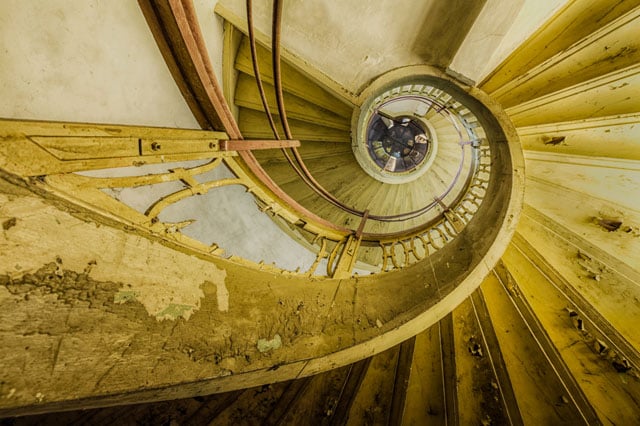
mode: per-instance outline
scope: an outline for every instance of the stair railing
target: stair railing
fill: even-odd
[[[345,204],[328,191],[313,177],[296,147],[282,149],[284,156],[296,173],[313,192],[336,207],[354,216],[382,222],[396,222],[405,221],[417,218],[436,206],[441,204],[438,199],[427,205],[415,210],[393,215],[382,215],[372,214],[368,211],[356,209]],[[278,111],[285,138],[289,140],[293,139],[288,120],[283,96],[280,47],[282,12],[283,3],[279,0],[274,0],[272,30],[272,57],[275,93]],[[270,110],[263,85],[258,63],[252,9],[252,0],[246,0],[247,17],[249,41],[255,79],[266,116],[274,136],[277,140],[281,139]],[[440,200],[451,191],[461,171],[458,171],[456,178],[439,198]],[[429,99],[441,110],[448,110],[446,103],[438,103],[437,99]],[[416,96],[411,97],[423,101],[424,97]],[[294,158],[288,153],[290,148]],[[438,96],[445,92],[439,91]],[[472,130],[466,125],[468,131]],[[445,210],[451,209],[445,206]]]

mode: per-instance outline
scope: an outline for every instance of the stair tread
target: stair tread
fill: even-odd
[[[281,67],[283,90],[297,96],[301,97],[338,115],[350,119],[353,111],[353,107],[338,98],[318,85],[318,84],[286,62],[282,60]],[[235,68],[245,74],[254,75],[249,40],[246,36],[242,41],[236,57]],[[270,51],[259,44],[256,44],[256,48],[262,80],[270,84],[274,84],[272,64],[272,60]]]
[[[341,117],[302,98],[286,92],[282,94],[288,118],[295,119],[338,129],[346,130],[350,130],[350,122],[349,118]],[[255,81],[254,77],[241,73],[238,78],[237,83],[234,101],[237,106],[251,109],[263,112],[264,109],[258,88]],[[273,115],[278,113],[277,103],[274,91],[274,87],[269,84],[263,84],[266,97],[269,108]]]
[[[395,369],[399,353],[399,345],[373,357],[370,365],[361,385],[360,390],[356,396],[348,416],[349,419],[366,419],[368,424],[387,424],[391,405],[395,373]]]
[[[305,162],[321,158],[330,157],[339,157],[352,155],[351,145],[339,142],[301,141],[301,145],[297,148]],[[286,160],[280,149],[275,149],[271,150],[258,150],[254,151],[254,156],[262,163],[273,163]]]
[[[350,143],[350,132],[345,130],[336,129],[317,125],[293,119],[288,119],[293,138],[303,141],[316,141],[337,142]],[[248,139],[273,139],[274,137],[265,113],[240,107],[238,123],[242,134]],[[281,137],[284,138],[284,132],[278,116],[274,114],[274,121]]]
[[[447,415],[445,401],[442,365],[442,353],[440,339],[440,328],[438,323],[416,336],[413,360],[405,404],[404,421],[408,424],[446,424]]]

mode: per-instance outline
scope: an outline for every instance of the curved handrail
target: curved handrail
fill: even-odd
[[[399,222],[417,218],[439,204],[438,200],[448,195],[455,185],[461,173],[459,169],[454,180],[441,196],[433,202],[419,209],[394,215],[380,215],[372,214],[367,210],[359,210],[346,205],[334,196],[315,180],[306,166],[298,150],[295,147],[291,149],[296,162],[293,161],[286,148],[282,149],[284,156],[296,173],[312,191],[336,207],[354,216],[382,222]],[[275,94],[280,119],[287,139],[293,138],[288,121],[283,96],[281,68],[280,44],[282,9],[282,1],[274,0],[272,28],[272,57]],[[254,75],[262,103],[271,128],[275,138],[280,139],[273,117],[270,111],[260,74],[257,58],[257,52],[253,25],[252,0],[246,0],[247,17],[250,48],[253,65]],[[417,96],[412,96],[416,99],[424,100],[424,98]],[[441,105],[441,110],[447,109],[446,105]]]
[[[366,217],[368,212],[347,207],[347,213],[364,218],[357,230],[338,225],[321,218],[301,205],[278,186],[261,166],[250,150],[241,150],[236,153],[243,161],[237,161],[230,158],[225,161],[234,174],[245,181],[264,211],[279,217],[305,232],[310,232],[310,241],[324,245],[327,257],[340,243],[347,247],[346,242],[354,238],[366,245],[373,244],[412,244],[404,240],[414,235],[423,235],[434,227],[434,233],[449,235],[456,233],[463,221],[455,215],[465,215],[463,195],[454,200],[460,202],[455,205],[448,201],[449,207],[439,217],[417,227],[399,232],[380,234],[363,232],[364,219],[379,220],[385,222],[393,222],[416,218],[416,211],[391,216],[373,215]],[[175,77],[192,91],[193,96],[187,98],[188,102],[202,103],[206,99],[213,107],[196,105],[208,116],[216,113],[228,119],[231,113],[218,87],[197,22],[194,11],[188,0],[170,3],[168,9],[149,6],[151,16],[145,15],[152,28],[156,25],[156,36]],[[332,197],[323,187],[314,184],[314,180],[296,149],[288,160],[309,186],[330,202]],[[223,127],[231,139],[242,139],[237,122],[231,117],[230,124]],[[275,74],[280,74],[279,30],[275,34]],[[274,18],[279,29],[283,4],[277,0],[274,6]],[[279,104],[283,108],[282,83],[281,77],[278,82]],[[186,45],[189,62],[183,63],[186,59],[176,56],[176,52],[184,51]],[[197,73],[182,71],[195,66]],[[253,54],[255,63],[255,36],[253,36]],[[483,198],[481,194],[471,200],[477,202]],[[316,265],[325,255],[319,252]],[[328,269],[338,270],[337,265],[328,265]],[[342,262],[342,256],[334,256],[337,262]],[[209,117],[207,126],[216,121]],[[268,105],[263,101],[264,110],[269,111]],[[286,111],[280,117],[286,120]],[[444,107],[456,107],[453,103]],[[436,240],[435,250],[440,246]],[[439,225],[447,228],[435,229]],[[288,125],[284,123],[283,128],[288,129]]]

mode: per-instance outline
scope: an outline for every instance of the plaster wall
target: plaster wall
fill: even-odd
[[[511,30],[514,20],[525,5],[525,0],[517,0],[509,2],[504,2],[500,0],[490,0],[486,3],[452,61],[450,68],[456,72],[476,82],[483,76],[486,69],[494,69],[497,63],[489,67],[487,63],[487,58],[492,56],[495,50],[502,45],[503,39]]]
[[[366,2],[354,0],[330,2],[294,0],[285,2],[282,20],[282,45],[295,55],[306,61],[314,68],[318,69],[349,91],[357,93],[362,86],[374,78],[389,70],[402,66],[421,63],[419,56],[406,47],[412,43],[418,28],[424,24],[427,12],[433,0],[418,2],[411,0],[383,0],[375,2]],[[271,35],[272,9],[271,2],[253,2],[254,25],[261,32]],[[221,4],[241,17],[246,16],[245,2],[236,0],[221,0]]]
[[[0,3],[0,49],[4,57],[0,64],[0,93],[3,99],[12,99],[0,105],[0,116],[10,118],[42,119],[66,121],[148,125],[188,128],[199,128],[190,112],[166,66],[136,1],[122,0],[109,1],[57,0],[43,2],[32,0],[8,0]]]
[[[438,8],[438,1],[384,0],[373,2],[350,0],[330,3],[315,1],[293,0],[284,3],[282,23],[282,45],[292,53],[322,72],[350,92],[358,93],[375,77],[398,67],[424,63],[425,56],[433,60],[450,56],[450,46],[439,43],[437,39],[453,35],[461,28],[452,29],[450,34],[431,34],[426,29],[445,17],[451,10]],[[567,0],[526,0],[515,2],[498,1],[488,1],[461,47],[460,54],[454,58],[453,65],[454,69],[477,81],[481,79],[529,36]],[[254,27],[266,34],[271,34],[272,11],[270,2],[253,2]],[[245,2],[237,0],[220,0],[220,4],[241,17],[246,16]],[[426,34],[433,38],[426,41],[418,38]],[[473,61],[467,63],[469,56],[473,57]],[[430,48],[438,51],[423,51]],[[464,5],[457,5],[464,11]],[[483,54],[477,54],[480,47]]]

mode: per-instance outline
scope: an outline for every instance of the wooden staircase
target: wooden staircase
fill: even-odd
[[[372,215],[394,215],[415,210],[434,202],[434,198],[443,192],[453,180],[460,163],[460,136],[447,118],[432,109],[425,117],[433,124],[438,140],[438,153],[431,169],[415,181],[405,184],[389,184],[376,180],[364,171],[356,160],[352,151],[351,125],[354,106],[347,98],[334,93],[303,71],[282,60],[282,77],[284,98],[288,119],[293,137],[301,141],[300,153],[311,174],[324,188],[347,206],[361,211],[369,210]],[[229,25],[229,31],[236,31],[240,39],[236,51],[225,52],[227,67],[234,67],[224,75],[235,75],[234,93],[228,94],[237,109],[239,127],[246,138],[270,139],[274,137],[264,110],[255,79],[248,37]],[[357,228],[361,219],[336,207],[311,190],[295,172],[280,150],[255,151],[255,156],[273,180],[299,203],[319,216],[341,226]],[[284,134],[278,114],[274,92],[271,52],[265,47],[257,44],[257,57],[269,107],[280,135]],[[439,212],[400,222],[377,222],[370,219],[365,225],[365,232],[381,233],[398,232],[424,224],[439,214]],[[452,104],[449,95],[436,89],[440,102]],[[461,183],[453,191],[461,191],[465,179],[461,179]]]
[[[601,55],[608,55],[609,39],[592,37],[601,26],[616,27],[606,34],[637,30],[637,22],[618,26],[614,21],[634,7],[637,16],[637,2],[569,2],[566,10],[584,8],[583,12],[565,13],[540,30],[481,86],[507,106],[528,151],[527,199],[514,239],[478,289],[428,330],[415,330],[415,335],[397,346],[360,361],[313,376],[229,392],[170,401],[2,419],[0,425],[65,424],[267,424],[494,425],[511,424],[631,425],[640,423],[640,334],[636,331],[640,312],[637,259],[638,210],[628,209],[620,231],[599,229],[600,212],[611,206],[628,205],[606,193],[616,180],[604,174],[576,173],[590,168],[609,169],[610,175],[637,176],[637,164],[623,163],[627,169],[612,167],[628,158],[638,159],[636,133],[615,130],[639,125],[638,104],[610,102],[602,93],[620,91],[621,97],[640,88],[636,71],[614,86],[608,83],[623,67],[640,62],[640,50],[624,47],[620,61],[578,48],[584,39]],[[285,61],[283,66],[285,98],[294,136],[302,141],[300,151],[314,177],[331,192],[360,209],[369,208],[383,214],[426,202],[424,187],[440,191],[452,172],[445,164],[453,157],[456,135],[443,118],[431,111],[429,116],[444,149],[421,185],[392,185],[380,183],[362,171],[351,154],[350,121],[353,105]],[[247,42],[243,37],[234,53],[233,68],[237,74],[234,102],[243,134],[249,138],[273,138],[255,91]],[[301,183],[280,152],[256,152],[264,168],[288,192],[308,208],[337,223],[357,227],[357,220],[323,201]],[[273,85],[268,49],[257,47],[265,85]],[[383,328],[381,319],[354,315],[354,327]],[[417,276],[419,286],[447,285],[445,276]],[[585,186],[572,187],[576,176],[591,176],[596,183],[585,193]],[[614,152],[622,158],[577,158],[566,154],[602,155]],[[228,371],[235,386],[242,387],[240,372]],[[369,231],[397,229],[371,223]],[[563,79],[553,79],[557,69],[568,70]],[[43,357],[50,358],[48,345],[41,345]],[[553,136],[569,143],[548,144]],[[593,104],[604,100],[608,102],[594,112]],[[599,146],[610,131],[606,151]],[[369,284],[362,279],[355,287],[357,291]],[[84,406],[101,403],[87,398]],[[286,369],[279,363],[268,370]],[[156,338],[139,331],[142,338]],[[625,194],[634,195],[632,184]]]
[[[395,347],[359,362],[313,376],[220,394],[163,402],[60,413],[3,420],[1,425],[68,424],[173,424],[250,425],[302,424],[325,425],[498,425],[553,424],[591,425],[607,423],[632,425],[640,412],[640,381],[634,371],[622,372],[623,357],[634,364],[638,362],[637,351],[621,345],[614,335],[607,334],[606,321],[578,296],[558,289],[558,277],[538,276],[527,270],[535,267],[541,254],[527,245],[520,237],[509,248],[504,259],[484,281],[481,287],[436,325]],[[595,339],[608,347],[603,354],[593,345]],[[580,318],[592,334],[588,336],[575,319]],[[541,293],[545,295],[545,301],[538,300]],[[602,386],[606,386],[606,394],[601,393]]]

